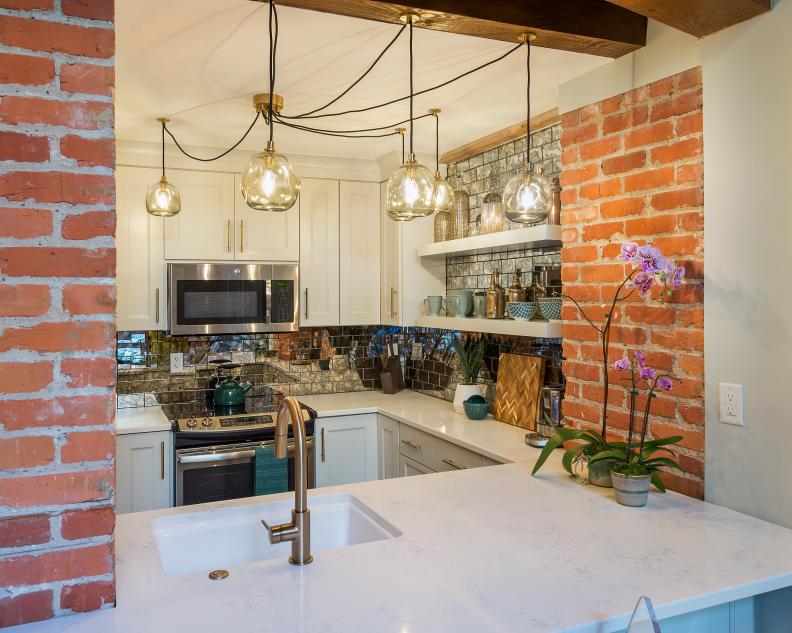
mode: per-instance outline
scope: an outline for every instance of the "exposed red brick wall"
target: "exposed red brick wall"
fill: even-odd
[[[703,217],[702,88],[700,68],[696,68],[565,114],[562,119],[562,222],[563,228],[562,273],[566,291],[599,321],[625,273],[625,265],[617,259],[622,241],[650,242],[686,268],[688,282],[665,303],[633,297],[618,310],[611,339],[611,363],[622,356],[627,347],[639,346],[649,351],[648,359],[656,369],[673,372],[677,382],[671,395],[658,397],[653,405],[652,430],[656,435],[682,435],[680,462],[687,470],[687,475],[663,474],[670,488],[702,499],[704,468],[703,326]],[[568,422],[599,429],[602,395],[601,351],[595,332],[581,317],[569,300],[563,307],[565,371],[568,383],[563,412]],[[615,387],[610,390],[609,423],[615,435],[624,434],[629,418],[625,390]]]
[[[113,0],[0,0],[0,287],[0,628],[114,604],[113,545],[114,513],[113,505],[115,444],[112,429],[114,402],[115,211],[114,207],[113,64],[114,45]]]

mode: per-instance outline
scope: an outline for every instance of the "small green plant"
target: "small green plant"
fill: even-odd
[[[465,344],[458,338],[453,338],[453,347],[458,357],[464,385],[472,385],[477,383],[479,373],[485,350],[485,341],[482,339],[475,341],[469,338]]]

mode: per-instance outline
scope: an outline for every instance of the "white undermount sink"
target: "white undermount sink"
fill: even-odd
[[[290,521],[294,501],[291,497],[287,500],[202,511],[155,519],[151,524],[163,570],[170,575],[222,569],[256,561],[279,558],[285,563],[290,555],[291,547],[290,543],[270,544],[266,530],[261,523],[262,518],[272,524]],[[344,494],[309,496],[309,508],[311,516],[311,548],[314,553],[368,542],[388,539],[400,536],[401,532],[352,495]]]

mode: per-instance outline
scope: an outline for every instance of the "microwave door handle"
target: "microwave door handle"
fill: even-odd
[[[265,323],[272,323],[271,312],[272,314],[272,279],[267,279],[265,283]]]

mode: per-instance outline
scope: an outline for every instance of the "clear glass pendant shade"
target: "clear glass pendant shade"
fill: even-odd
[[[181,208],[181,204],[180,195],[178,189],[167,181],[164,175],[160,181],[151,185],[147,191],[146,200],[146,207],[149,214],[162,217],[169,217],[174,216],[180,212]]]
[[[434,183],[433,210],[436,212],[448,212],[454,207],[454,191],[448,182],[437,172],[435,175]]]
[[[430,216],[434,211],[435,183],[434,176],[431,171],[416,161],[414,155],[411,154],[403,165],[395,170],[388,181],[386,189],[386,211],[391,219],[397,221],[408,221],[418,217]]]
[[[552,208],[552,191],[550,183],[543,175],[533,170],[530,165],[526,165],[523,170],[508,181],[505,188],[503,197],[506,208],[506,217],[512,222],[524,224],[534,224],[544,221],[548,216]]]
[[[284,212],[291,208],[297,201],[300,189],[300,180],[287,157],[269,148],[265,151],[252,156],[241,182],[241,192],[248,206],[256,210],[278,212]]]

